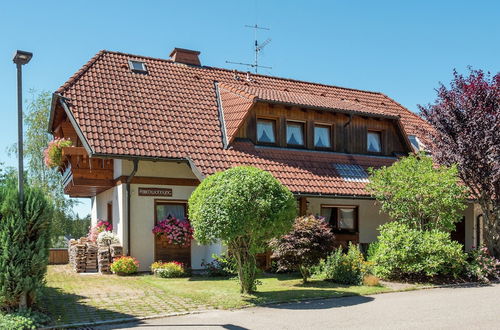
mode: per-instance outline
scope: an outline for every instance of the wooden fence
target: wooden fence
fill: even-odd
[[[65,248],[52,248],[50,249],[49,250],[49,264],[67,264],[69,261],[68,250]]]

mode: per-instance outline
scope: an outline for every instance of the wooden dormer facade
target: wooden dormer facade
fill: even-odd
[[[59,169],[63,178],[64,193],[72,197],[92,197],[114,186],[113,173],[113,159],[107,159],[90,157],[68,115],[64,110],[62,103],[56,103],[53,115],[50,128],[55,138],[65,138],[71,140],[73,145],[62,149],[63,162]]]
[[[245,119],[237,131],[235,139],[249,139],[256,145],[269,146],[310,150],[385,156],[392,156],[406,154],[412,151],[410,144],[400,126],[397,119],[393,118],[361,115],[349,113],[311,109],[303,107],[262,102],[258,102],[253,105]],[[259,125],[262,121],[266,127],[272,127],[274,134],[271,142],[258,138]],[[378,140],[380,149],[369,148],[368,143],[374,139]],[[296,133],[300,131],[300,137],[292,140],[291,130]]]

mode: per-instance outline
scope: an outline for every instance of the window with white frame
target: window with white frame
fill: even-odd
[[[321,215],[325,220],[334,230],[354,232],[358,230],[357,217],[357,206],[337,206],[321,205]]]

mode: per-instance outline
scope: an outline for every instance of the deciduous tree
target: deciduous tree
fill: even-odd
[[[221,241],[226,245],[236,261],[242,293],[249,293],[255,290],[256,261],[255,256],[257,252],[262,251],[270,240],[284,234],[291,228],[296,212],[296,202],[291,192],[269,173],[256,168],[243,166],[217,173],[204,179],[189,198],[189,218],[194,229],[194,237],[203,244]]]
[[[393,219],[402,222],[415,229],[424,230],[436,229],[446,231],[452,231],[455,227],[455,223],[461,219],[461,213],[465,208],[466,188],[460,185],[456,166],[434,166],[432,159],[424,154],[418,154],[402,158],[389,167],[384,167],[377,170],[371,170],[370,182],[367,187],[381,205],[381,209]]]
[[[297,218],[294,223],[292,231],[281,237],[270,242],[273,249],[273,253],[272,257],[276,260],[279,270],[299,270],[302,276],[304,284],[306,283],[310,275],[310,269],[317,264],[322,259],[326,258],[334,249],[334,235],[331,229],[323,219],[312,215]]]
[[[456,164],[460,178],[470,189],[471,194],[481,207],[484,221],[485,236],[487,247],[495,256],[500,257],[500,73],[493,76],[482,71],[470,69],[468,77],[455,72],[449,88],[441,84],[437,90],[437,98],[435,102],[426,106],[420,106],[421,113],[434,127],[434,131],[428,133],[431,142],[432,155],[439,164],[449,165]]]

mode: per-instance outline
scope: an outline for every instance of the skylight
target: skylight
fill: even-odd
[[[416,152],[417,152],[424,149],[424,145],[421,142],[417,136],[413,135],[408,135],[408,138],[412,146]]]
[[[140,61],[133,60],[129,60],[129,66],[132,71],[138,73],[147,73],[147,69],[145,63]]]
[[[361,166],[352,164],[339,164],[335,163],[333,165],[338,173],[344,181],[351,182],[369,182],[367,172]]]

